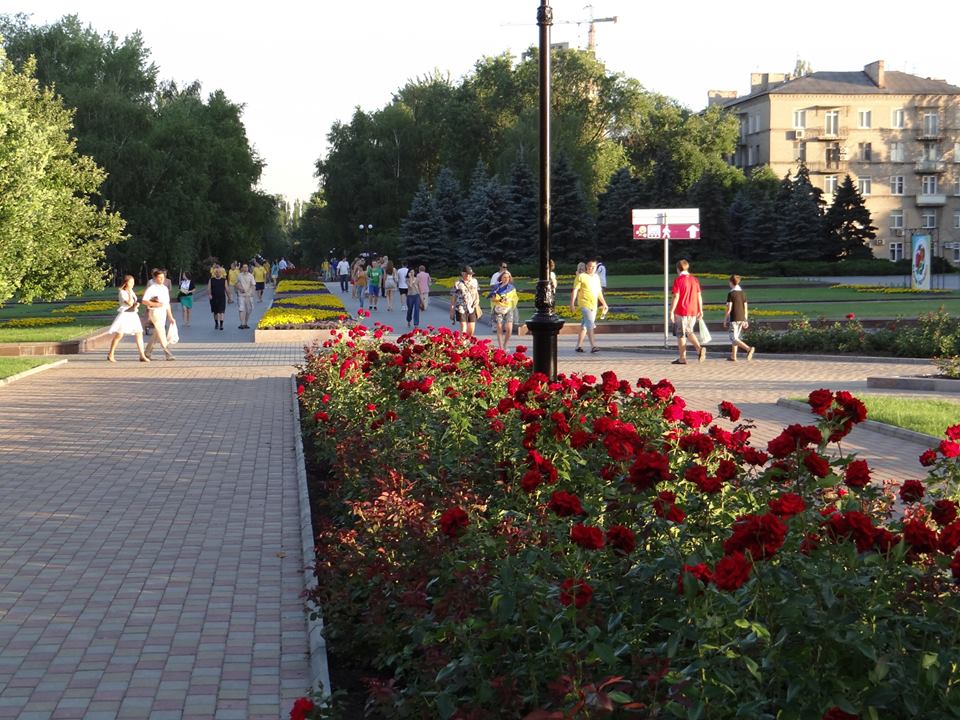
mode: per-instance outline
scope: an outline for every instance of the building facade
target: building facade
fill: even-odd
[[[735,92],[710,91],[710,104],[720,104],[740,118],[740,138],[732,163],[749,174],[756,166],[767,165],[781,177],[805,163],[814,185],[822,189],[827,203],[846,174],[850,174],[863,196],[878,232],[872,248],[875,256],[896,260],[909,256],[910,235],[916,231],[931,234],[934,253],[960,264],[960,88],[941,81],[885,70],[883,61],[874,62],[855,72],[817,72],[794,78],[784,74],[755,73],[751,77],[751,93],[737,98]]]

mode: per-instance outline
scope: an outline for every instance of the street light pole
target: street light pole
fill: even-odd
[[[370,250],[369,235],[374,226],[371,224],[365,224],[361,223],[359,226],[360,233],[365,233],[365,245],[364,252],[369,256]]]
[[[539,203],[539,272],[536,293],[536,314],[525,324],[533,338],[533,370],[555,380],[557,373],[557,336],[564,323],[555,313],[555,298],[549,275],[551,222],[550,196],[551,182],[550,156],[551,142],[550,132],[551,94],[551,63],[550,28],[553,22],[553,14],[548,0],[541,0],[537,15],[537,23],[539,27],[539,168],[540,174]]]

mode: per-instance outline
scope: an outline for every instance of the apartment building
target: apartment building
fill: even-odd
[[[875,256],[897,260],[909,255],[910,233],[922,231],[932,235],[934,253],[960,264],[960,88],[943,81],[885,70],[883,60],[866,65],[862,71],[838,72],[815,72],[795,78],[787,74],[753,73],[750,94],[738,98],[735,91],[710,91],[709,104],[719,104],[740,118],[740,138],[732,163],[748,173],[758,165],[768,165],[781,177],[805,163],[814,185],[822,189],[827,202],[846,174],[852,175],[869,207],[878,236],[872,248]]]

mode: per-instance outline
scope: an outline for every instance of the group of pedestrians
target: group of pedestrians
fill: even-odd
[[[432,280],[424,265],[413,268],[404,259],[397,267],[388,256],[366,258],[358,256],[351,264],[344,255],[335,267],[342,294],[351,291],[351,298],[357,300],[361,309],[366,306],[371,312],[379,310],[380,299],[386,300],[386,311],[393,311],[396,305],[406,310],[407,327],[419,327],[421,311],[426,310],[429,304],[429,294]]]
[[[138,299],[134,288],[135,278],[131,275],[125,275],[118,293],[119,303],[114,320],[108,331],[113,335],[107,357],[109,362],[116,362],[115,353],[117,346],[124,335],[134,335],[141,362],[149,362],[156,343],[159,342],[167,360],[176,360],[168,346],[178,342],[178,331],[171,307],[170,285],[165,269],[156,268],[151,271],[151,278],[142,296]],[[147,308],[147,320],[153,331],[145,347],[143,341],[144,327],[138,312],[141,304]],[[187,276],[188,286],[193,284]],[[168,321],[170,330],[168,335]]]

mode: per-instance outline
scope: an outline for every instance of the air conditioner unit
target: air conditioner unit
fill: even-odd
[[[883,246],[885,241],[881,238],[875,238],[872,243],[876,246]]]
[[[894,229],[893,232],[893,236],[898,237],[903,237],[904,235],[904,230],[902,229]]]
[[[804,139],[805,135],[805,130],[803,129],[796,129],[794,132],[794,137],[797,141],[798,140]]]

